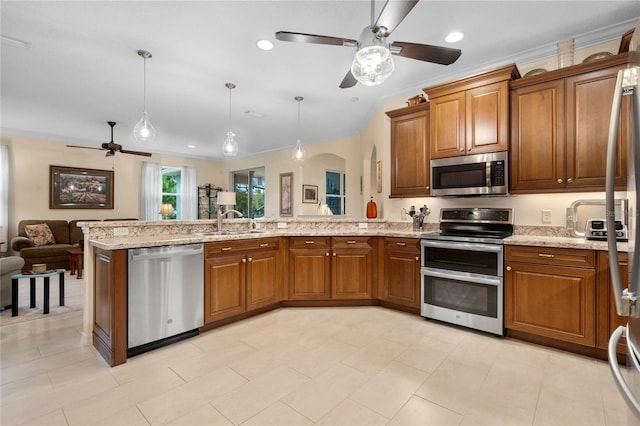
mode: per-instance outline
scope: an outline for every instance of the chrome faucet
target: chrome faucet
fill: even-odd
[[[227,210],[223,213],[221,207],[218,211],[217,218],[217,231],[218,233],[222,233],[222,229],[223,217],[227,216],[228,213],[233,213],[233,214],[238,216],[239,217],[243,217],[243,215],[240,211],[234,210],[233,209]]]

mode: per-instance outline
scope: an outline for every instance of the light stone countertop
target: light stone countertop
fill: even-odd
[[[504,242],[507,245],[521,245],[560,248],[585,249],[591,250],[608,251],[608,246],[607,241],[588,240],[584,238],[555,236],[525,235],[514,235],[505,239]],[[628,252],[628,244],[625,242],[619,242],[617,245],[619,252]]]

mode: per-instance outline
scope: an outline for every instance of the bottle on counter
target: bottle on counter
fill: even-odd
[[[369,218],[376,218],[377,216],[377,206],[375,202],[374,203],[372,195],[370,200],[367,204],[366,213],[366,217]]]

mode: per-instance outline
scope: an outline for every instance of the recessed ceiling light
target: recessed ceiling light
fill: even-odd
[[[267,51],[273,49],[274,46],[272,42],[268,40],[264,39],[256,41],[256,44],[259,49]]]
[[[188,149],[189,148],[193,149],[197,147],[194,145],[188,145]]]
[[[446,36],[445,41],[449,43],[454,43],[459,41],[463,39],[464,35],[463,33],[459,32],[453,32]]]

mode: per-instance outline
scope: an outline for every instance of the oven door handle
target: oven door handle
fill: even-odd
[[[421,274],[424,276],[430,276],[445,279],[462,281],[475,283],[480,284],[491,285],[500,287],[502,283],[501,279],[496,277],[497,278],[475,275],[464,275],[460,274],[452,273],[452,271],[444,271],[432,268],[423,267],[421,270]]]
[[[421,244],[424,247],[441,248],[445,249],[458,250],[481,251],[486,252],[498,253],[502,252],[503,245],[497,244],[470,243],[460,242],[446,242],[442,241],[422,240]]]

